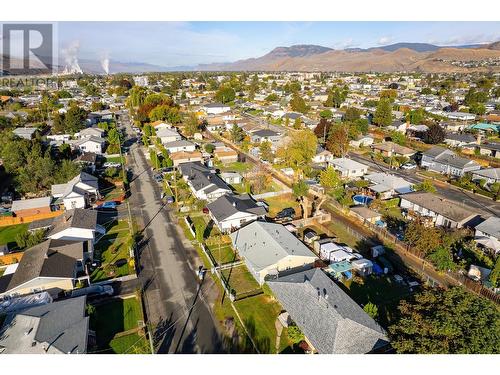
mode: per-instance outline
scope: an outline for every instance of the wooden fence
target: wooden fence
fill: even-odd
[[[33,222],[34,221],[52,218],[62,215],[65,211],[60,210],[58,211],[53,211],[49,213],[42,213],[34,215],[21,217],[0,217],[0,227],[5,226],[15,225]]]

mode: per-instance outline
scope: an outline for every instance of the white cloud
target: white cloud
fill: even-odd
[[[340,41],[332,44],[332,48],[337,49],[344,49],[360,47],[358,46],[361,45],[352,38],[348,38],[343,41]]]
[[[378,41],[378,45],[386,45],[392,42],[393,38],[390,36],[382,36]]]
[[[496,41],[500,40],[500,35],[496,34],[478,34],[472,35],[459,35],[450,37],[443,39],[438,39],[431,37],[428,39],[428,43],[439,45],[450,46],[456,45],[479,44],[496,42]]]

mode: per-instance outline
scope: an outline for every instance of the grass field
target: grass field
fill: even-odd
[[[90,328],[96,332],[97,343],[99,350],[103,350],[111,348],[116,353],[121,353],[127,348],[125,346],[127,343],[132,344],[132,339],[123,339],[125,338],[114,339],[115,334],[133,329],[138,327],[138,321],[143,320],[142,308],[140,302],[136,297],[124,299],[116,299],[101,305],[95,306],[95,311],[90,318]],[[120,349],[124,350],[122,351],[115,351]],[[111,346],[113,341],[114,348]]]
[[[299,203],[296,200],[291,194],[284,194],[276,197],[266,198],[265,201],[269,206],[269,216],[274,217],[278,212],[287,207],[291,207],[295,209],[296,214],[300,214],[301,211]]]
[[[129,262],[129,246],[128,244],[130,237],[128,229],[128,223],[125,221],[120,221],[109,229],[105,236],[95,245],[94,252],[94,259],[101,260],[101,266],[92,272],[91,277],[92,282],[99,281],[111,278],[128,275],[133,271],[133,267],[130,267]]]
[[[235,254],[230,244],[223,244],[219,247],[218,243],[213,245],[207,246],[213,257],[218,264],[221,264],[230,263],[239,259],[235,257]]]
[[[221,271],[224,276],[229,283],[232,289],[236,290],[236,296],[238,296],[238,293],[243,293],[252,291],[260,289],[260,286],[257,282],[252,275],[244,265],[240,265],[232,268]]]
[[[221,171],[229,171],[241,173],[245,173],[249,171],[251,169],[252,165],[249,163],[237,162],[233,162],[235,163],[230,163],[225,165],[221,165],[220,168]]]
[[[115,354],[151,354],[149,343],[145,336],[140,336],[137,332],[129,335],[118,337],[111,340],[109,345]]]
[[[17,245],[15,239],[16,235],[27,230],[29,224],[17,224],[19,225],[14,225],[10,226],[0,227],[0,245],[3,245],[8,244],[10,250],[18,246]]]

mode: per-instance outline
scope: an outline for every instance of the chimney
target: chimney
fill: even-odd
[[[478,132],[476,139],[477,146],[478,145],[482,144],[481,143],[482,137],[482,133],[480,132]]]

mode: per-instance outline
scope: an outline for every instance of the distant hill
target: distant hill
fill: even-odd
[[[398,43],[390,45],[365,49],[355,48],[339,50],[313,45],[300,45],[288,47],[279,47],[260,57],[241,60],[230,63],[219,63],[199,65],[193,70],[212,71],[341,71],[364,72],[376,71],[383,72],[410,71],[437,72],[500,71],[499,67],[486,67],[466,68],[451,62],[456,61],[479,61],[494,58],[500,59],[500,42],[490,44],[444,47],[423,43]]]

